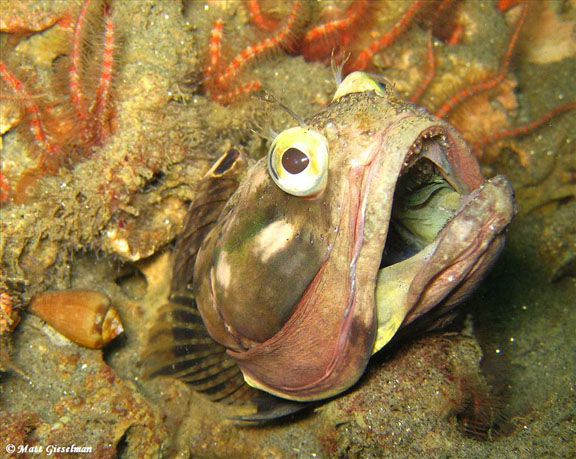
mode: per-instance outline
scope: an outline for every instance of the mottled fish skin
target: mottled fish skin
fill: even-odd
[[[143,358],[147,377],[168,376],[179,379],[191,385],[193,389],[204,394],[214,401],[221,401],[229,403],[241,402],[252,398],[258,394],[244,383],[243,377],[235,361],[227,356],[225,347],[214,341],[207,332],[195,302],[192,292],[194,266],[199,248],[206,235],[217,222],[224,206],[236,189],[246,169],[247,164],[243,155],[236,149],[231,149],[221,156],[205,175],[200,184],[197,194],[188,211],[183,230],[178,239],[173,254],[173,269],[169,302],[161,308],[155,325],[150,332],[148,345]]]
[[[150,374],[176,376],[216,400],[231,402],[252,400],[258,412],[243,419],[262,420],[297,412],[301,402],[313,402],[335,396],[352,386],[361,376],[372,353],[387,344],[401,328],[432,311],[449,315],[456,303],[469,294],[498,255],[504,240],[504,232],[514,213],[513,190],[503,176],[484,181],[478,163],[457,131],[445,122],[398,98],[390,87],[380,85],[363,73],[349,75],[341,84],[331,105],[306,121],[303,127],[285,130],[273,142],[269,155],[251,166],[235,151],[223,156],[207,174],[190,209],[184,230],[175,247],[171,300],[152,336],[156,343],[149,355],[162,362]]]
[[[288,416],[305,409],[309,405],[283,400],[255,389],[246,384],[236,361],[227,355],[227,349],[212,339],[206,330],[192,294],[193,272],[197,252],[205,236],[219,219],[222,209],[236,189],[246,170],[248,161],[239,150],[232,149],[223,154],[205,175],[200,185],[195,199],[189,209],[185,223],[174,250],[170,297],[170,301],[160,308],[154,327],[149,332],[148,344],[142,358],[146,377],[172,377],[182,380],[211,400],[241,407],[241,413],[230,418],[242,422],[260,423]]]
[[[248,163],[244,155],[238,149],[230,149],[220,157],[204,176],[200,183],[194,200],[191,204],[186,217],[182,231],[178,238],[173,253],[173,267],[170,296],[173,300],[181,295],[186,303],[188,297],[192,296],[192,289],[194,267],[196,260],[196,255],[204,239],[218,220],[223,208],[236,190],[246,171]]]

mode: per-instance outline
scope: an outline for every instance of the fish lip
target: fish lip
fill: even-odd
[[[431,263],[440,258],[449,258],[441,269],[433,269],[425,265],[416,273],[411,287],[410,298],[416,306],[406,315],[404,326],[428,312],[441,302],[450,299],[452,306],[449,310],[458,304],[474,290],[482,276],[496,260],[503,246],[506,229],[517,210],[514,200],[514,191],[508,180],[501,174],[487,180],[477,189],[465,197],[459,209],[440,231],[433,242],[435,247],[431,257]],[[432,285],[437,286],[446,280],[452,284],[437,301],[428,301],[428,305],[423,305],[423,299]],[[450,298],[455,291],[468,283],[465,293],[455,300]],[[450,246],[457,235],[460,249],[455,250]],[[458,231],[453,230],[457,225]]]
[[[406,294],[406,304],[391,304],[389,308],[402,307],[405,313],[401,320],[396,320],[394,332],[384,341],[380,341],[380,326],[377,335],[374,352],[384,346],[396,333],[398,329],[454,296],[453,294],[467,283],[477,285],[477,281],[497,257],[504,240],[503,231],[510,222],[515,212],[513,189],[505,178],[500,176],[484,181],[478,164],[469,147],[454,128],[440,120],[430,117],[430,122],[420,130],[410,145],[406,154],[394,186],[394,192],[392,200],[396,201],[401,178],[412,171],[420,161],[425,160],[431,162],[444,179],[460,197],[460,205],[444,223],[432,240],[425,247],[398,261],[383,265],[394,217],[392,211],[388,216],[386,235],[381,244],[381,265],[374,273],[373,283],[375,308],[379,309],[377,293],[378,287],[391,287],[380,279],[385,278],[388,283],[391,279],[379,276],[381,272],[403,262],[414,259],[428,248],[431,253],[422,259],[422,269],[418,270],[418,266],[413,266],[414,272],[412,277],[402,280],[410,284],[411,292]],[[482,217],[476,215],[478,226],[470,229],[470,244],[467,251],[463,248],[462,253],[471,255],[469,264],[463,263],[467,270],[460,280],[449,289],[441,290],[443,295],[434,302],[427,304],[427,308],[419,309],[418,303],[427,293],[427,287],[435,282],[431,275],[418,293],[412,284],[419,274],[423,278],[428,261],[440,250],[450,253],[450,241],[444,240],[449,227],[454,227],[474,215],[474,209],[484,207],[490,212],[495,212],[499,221],[491,225]],[[436,274],[440,276],[449,271],[439,269]],[[488,185],[497,192],[484,192]],[[434,142],[425,149],[425,144],[430,141]],[[436,257],[435,262],[440,266],[441,264]],[[491,231],[484,231],[489,226]],[[471,292],[472,288],[467,290],[467,294]],[[488,262],[481,257],[489,258]]]

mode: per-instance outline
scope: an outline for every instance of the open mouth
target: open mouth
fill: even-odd
[[[389,231],[380,266],[382,268],[401,262],[415,255],[434,241],[439,233],[456,214],[461,207],[464,193],[450,166],[447,153],[450,145],[445,134],[435,130],[426,130],[414,143],[402,169],[401,175],[396,185]]]
[[[440,125],[424,130],[410,148],[395,186],[391,215],[376,282],[375,297],[377,310],[378,330],[373,353],[383,347],[402,325],[406,325],[442,303],[443,307],[438,312],[447,312],[471,293],[486,271],[496,259],[503,245],[504,237],[503,231],[510,222],[514,213],[513,189],[504,177],[499,176],[483,181],[477,164],[466,145],[456,134]]]

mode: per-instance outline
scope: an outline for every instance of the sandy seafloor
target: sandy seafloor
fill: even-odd
[[[211,162],[230,147],[241,147],[257,158],[267,150],[260,133],[287,128],[294,123],[285,112],[252,97],[224,108],[206,97],[201,85],[210,27],[218,16],[225,20],[224,44],[237,50],[256,39],[242,3],[146,0],[112,1],[119,41],[114,80],[115,131],[90,156],[40,180],[23,203],[5,202],[1,209],[1,287],[11,294],[22,320],[13,332],[0,336],[0,458],[8,444],[36,447],[80,445],[92,447],[91,457],[576,457],[576,179],[576,113],[566,113],[526,136],[509,139],[485,151],[482,163],[487,175],[506,174],[516,188],[519,211],[510,228],[507,246],[496,266],[472,298],[463,305],[464,319],[448,330],[403,341],[375,356],[362,380],[351,391],[313,411],[264,426],[244,426],[228,420],[229,410],[194,393],[182,382],[166,379],[143,380],[140,359],[149,329],[168,292],[171,242],[178,232],[196,184]],[[575,1],[531,2],[534,7],[503,88],[488,101],[474,100],[453,120],[468,136],[480,123],[492,130],[526,122],[562,103],[576,100]],[[497,67],[518,12],[499,13],[491,1],[464,1],[460,12],[466,33],[461,46],[438,45],[439,72],[421,103],[435,109],[459,78],[466,80],[469,69],[490,74]],[[85,288],[106,292],[122,317],[126,333],[102,351],[85,349],[67,340],[24,309],[33,295],[46,289]],[[254,77],[298,113],[307,117],[327,103],[335,87],[329,67],[280,52],[247,67],[242,82]],[[54,60],[68,49],[70,34],[44,29],[16,42],[8,32],[1,35],[2,58],[48,99],[66,98],[68,94],[53,83]],[[394,83],[400,92],[410,93],[423,74],[426,32],[416,27],[373,62]],[[5,122],[14,102],[2,98],[2,169],[14,190],[20,173],[34,163],[34,148],[23,120]],[[2,10],[40,22],[43,12],[76,11],[81,1],[0,1]],[[498,425],[485,433],[486,422],[462,427],[471,414],[463,406],[471,400]],[[386,28],[410,2],[388,2],[376,20]]]

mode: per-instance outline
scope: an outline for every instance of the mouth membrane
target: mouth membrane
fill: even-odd
[[[483,182],[477,164],[465,144],[450,131],[441,127],[426,129],[411,146],[395,185],[391,214],[375,286],[375,299],[377,311],[377,332],[373,354],[385,346],[395,335],[398,330],[425,315],[430,319],[449,314],[453,308],[469,295],[496,258],[503,243],[502,231],[510,221],[514,213],[513,189],[502,175]],[[437,308],[435,314],[428,314],[433,308]]]
[[[392,212],[387,238],[381,261],[380,269],[396,264],[414,256],[435,240],[439,233],[458,212],[462,205],[464,194],[458,189],[458,181],[453,173],[448,160],[449,143],[445,134],[435,131],[427,131],[421,135],[413,145],[405,163],[395,188]]]

